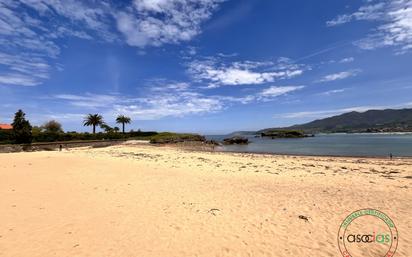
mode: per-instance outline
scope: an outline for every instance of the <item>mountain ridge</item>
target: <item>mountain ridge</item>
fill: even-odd
[[[300,130],[306,133],[334,133],[342,132],[346,133],[379,132],[412,132],[412,108],[405,108],[402,109],[369,110],[362,112],[353,111],[321,119],[318,119],[307,123],[294,125],[288,127],[268,128],[257,131],[255,133],[260,133],[268,131],[279,130]]]

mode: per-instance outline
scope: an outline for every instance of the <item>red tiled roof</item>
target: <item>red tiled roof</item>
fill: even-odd
[[[8,130],[9,129],[13,129],[13,127],[9,124],[0,124],[0,129]]]

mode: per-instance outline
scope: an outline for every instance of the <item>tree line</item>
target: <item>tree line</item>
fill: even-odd
[[[12,139],[13,142],[19,144],[30,143],[33,141],[33,137],[39,141],[56,141],[60,139],[61,141],[77,139],[83,140],[86,139],[106,139],[104,138],[113,139],[122,138],[122,136],[118,133],[120,129],[117,127],[111,127],[105,123],[102,115],[98,114],[88,114],[83,121],[83,126],[92,126],[92,135],[85,133],[70,132],[64,133],[62,126],[59,122],[52,120],[45,123],[40,127],[32,127],[32,126],[25,116],[26,115],[22,110],[18,110],[15,114],[12,125],[12,131],[4,131],[0,129],[0,141],[6,141]],[[125,125],[132,122],[131,118],[124,115],[120,115],[116,117],[116,123],[122,125],[122,134],[125,134]],[[104,130],[105,134],[103,135],[96,135],[96,127],[99,127]],[[150,135],[156,132],[148,132]],[[138,133],[142,133],[139,129]]]

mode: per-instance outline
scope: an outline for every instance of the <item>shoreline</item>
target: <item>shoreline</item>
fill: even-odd
[[[268,152],[259,152],[245,151],[219,150],[218,148],[223,146],[215,146],[215,149],[211,146],[205,147],[211,149],[205,149],[201,147],[197,147],[197,145],[191,145],[188,147],[177,144],[169,144],[159,145],[147,144],[148,146],[163,147],[173,147],[189,151],[210,152],[224,153],[247,154],[259,155],[278,156],[304,157],[318,157],[341,158],[353,158],[374,159],[391,160],[388,155],[386,158],[385,156],[373,155],[364,156],[338,155],[321,155],[299,154],[278,153]],[[405,159],[411,159],[412,161],[412,156],[393,156],[393,160],[400,159],[404,160]],[[206,146],[203,144],[199,144],[199,146]]]
[[[390,160],[390,158],[388,157],[376,155],[361,156],[341,155],[320,155],[300,154],[295,154],[281,153],[263,152],[259,152],[243,151],[245,152],[239,151],[219,151],[217,152],[238,153],[244,153],[251,154],[264,155],[285,156],[306,157],[320,157],[341,158],[354,158],[375,159],[385,159]],[[394,156],[393,159],[412,159],[412,156]]]
[[[0,153],[32,152],[37,151],[58,151],[59,145],[63,145],[63,149],[72,149],[88,147],[94,148],[109,147],[117,145],[133,146],[134,145],[142,145],[154,147],[172,147],[189,151],[210,152],[226,153],[247,154],[277,156],[313,157],[340,158],[352,158],[375,159],[380,159],[391,160],[389,156],[373,155],[336,155],[306,154],[262,152],[226,150],[218,149],[225,146],[214,146],[206,143],[192,142],[188,142],[172,144],[150,144],[148,140],[95,140],[91,141],[76,141],[40,143],[36,143],[29,145],[13,145],[15,144],[0,145]],[[392,160],[399,159],[412,159],[412,156],[400,156],[394,155]],[[25,147],[30,147],[30,150],[24,150]]]

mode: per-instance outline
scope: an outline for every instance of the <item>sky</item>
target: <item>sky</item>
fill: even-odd
[[[0,123],[11,122],[17,109],[23,109],[33,126],[53,119],[61,122],[65,131],[90,131],[82,125],[85,114],[100,113],[108,125],[115,126],[115,116],[122,114],[131,117],[133,121],[127,128],[132,129],[220,134],[243,130],[251,130],[292,125],[351,111],[364,111],[370,109],[403,108],[412,107],[412,0],[347,0],[333,1],[315,0],[309,1],[293,0],[139,0],[0,0]]]

